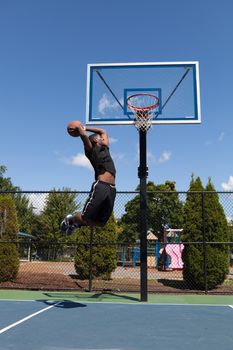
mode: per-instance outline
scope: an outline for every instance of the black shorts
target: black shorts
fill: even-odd
[[[82,212],[83,219],[88,222],[92,222],[98,224],[105,225],[108,220],[113,210],[116,194],[116,190],[115,186],[105,182],[98,180],[92,184],[91,192]]]

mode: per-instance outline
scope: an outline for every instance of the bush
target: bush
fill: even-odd
[[[17,277],[19,266],[19,258],[17,248],[15,243],[4,243],[0,241],[0,282],[8,281],[12,281],[13,280]]]
[[[115,270],[117,265],[116,235],[116,225],[113,215],[109,220],[105,227],[98,227],[94,228],[93,236],[92,259],[92,277],[101,277],[107,279],[109,279],[111,275],[111,272]],[[77,252],[75,258],[75,269],[80,278],[87,279],[90,277],[90,273],[89,269],[90,263],[90,227],[78,229],[78,234],[77,239],[78,245]]]
[[[6,195],[2,195],[0,198],[0,230],[1,234],[0,239],[0,282],[7,281],[15,279],[18,273],[19,267],[19,256],[17,246],[17,237],[18,227],[16,211],[14,201],[11,196]]]
[[[186,245],[183,254],[182,258],[184,262],[183,275],[184,280],[186,281],[190,288],[193,288],[201,290],[205,290],[205,283],[204,260],[204,250],[203,246],[197,245]],[[222,246],[207,246],[206,248],[207,262],[206,266],[207,270],[207,277],[206,279],[207,289],[210,290],[223,283],[226,277],[228,270],[228,264],[227,260],[228,254],[228,249]]]
[[[182,256],[184,264],[183,271],[183,277],[190,287],[202,290],[207,286],[209,290],[224,282],[228,272],[229,264],[229,248],[223,244],[229,240],[229,231],[224,211],[219,201],[218,197],[210,180],[203,195],[204,199],[205,237],[203,237],[203,230],[202,193],[192,193],[192,191],[204,191],[201,181],[198,177],[196,181],[192,180],[189,193],[184,207],[184,217],[185,221],[182,239],[187,242],[201,242],[205,239],[206,242],[223,242],[223,243],[214,245],[206,243],[205,252],[203,244],[196,244],[185,245]],[[206,262],[204,261],[205,256],[206,251]],[[205,266],[206,268],[206,276],[205,273]]]

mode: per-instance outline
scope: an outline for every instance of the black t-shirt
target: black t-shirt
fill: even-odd
[[[116,173],[116,169],[115,168],[114,163],[111,157],[108,146],[101,145],[101,146],[96,145],[89,151],[85,150],[85,154],[86,156],[90,161],[94,169],[95,173],[95,179],[97,179],[99,175],[103,173],[103,171],[107,171],[109,172],[115,177]]]

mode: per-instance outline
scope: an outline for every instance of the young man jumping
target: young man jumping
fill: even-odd
[[[107,132],[104,130],[99,128],[85,127],[78,121],[73,121],[68,124],[67,130],[70,135],[74,137],[80,136],[83,142],[85,154],[93,167],[95,174],[95,180],[92,185],[89,197],[81,213],[70,214],[65,217],[61,224],[61,231],[68,235],[72,233],[73,229],[83,226],[104,226],[107,222],[113,210],[116,193],[115,182],[116,170],[111,156],[109,150],[109,140]],[[89,137],[87,132],[93,132]]]

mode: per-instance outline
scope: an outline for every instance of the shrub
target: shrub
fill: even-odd
[[[225,242],[229,240],[229,231],[224,211],[219,201],[218,197],[210,180],[209,181],[205,191],[199,177],[194,182],[193,178],[184,208],[184,232],[181,239],[187,242],[203,242],[204,240],[208,242]],[[203,244],[196,244],[185,245],[182,256],[184,264],[183,271],[183,277],[190,287],[203,290],[207,284],[207,289],[212,289],[224,282],[228,271],[229,261],[229,254],[228,247],[223,244],[212,245],[207,243],[204,251]],[[203,207],[202,196],[204,197],[205,238],[203,235]],[[195,193],[192,191],[204,191],[203,193]],[[207,273],[205,280],[205,264]],[[206,253],[206,264],[205,261],[205,251]]]
[[[0,282],[11,280],[15,279],[17,275],[19,268],[19,256],[17,246],[17,237],[18,227],[16,211],[14,201],[11,196],[6,195],[2,195],[0,198],[0,230],[1,234],[0,237]]]
[[[116,223],[112,215],[105,227],[98,227],[94,228],[93,235],[92,260],[92,277],[100,277],[104,278],[109,279],[112,271],[114,271],[117,265],[116,236]],[[89,278],[90,273],[89,269],[90,263],[90,232],[91,232],[89,227],[85,227],[78,230],[77,237],[78,246],[77,251],[75,258],[75,269],[80,278],[86,279]]]
[[[19,266],[19,260],[18,251],[15,243],[4,243],[0,241],[0,282],[8,281],[12,281],[13,280],[17,277]]]

